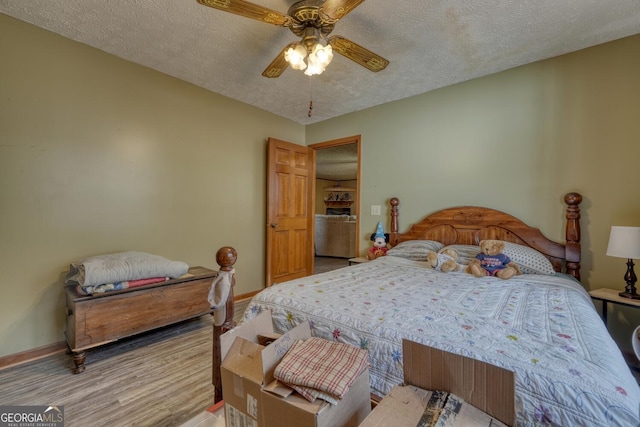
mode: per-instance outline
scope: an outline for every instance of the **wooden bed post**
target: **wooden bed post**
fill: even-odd
[[[579,206],[582,200],[581,194],[577,193],[569,193],[565,195],[564,200],[567,205],[566,216],[566,269],[567,273],[580,280],[581,239],[580,222],[580,210]]]
[[[214,386],[214,404],[223,399],[221,383],[220,365],[222,361],[221,357],[220,336],[227,331],[231,329],[235,326],[234,317],[234,295],[233,288],[235,284],[235,277],[231,278],[231,286],[225,308],[226,312],[225,320],[223,324],[219,326],[213,326],[213,353],[212,376],[212,383]],[[237,259],[237,253],[235,249],[231,247],[221,247],[216,254],[216,261],[220,267],[220,271],[231,271]]]
[[[398,214],[399,198],[394,197],[390,200],[391,210],[391,221],[390,228],[391,226],[390,235],[390,245],[395,247],[398,243],[398,235],[399,231]]]

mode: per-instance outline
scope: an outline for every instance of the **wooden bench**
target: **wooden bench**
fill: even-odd
[[[218,272],[204,267],[193,267],[189,269],[188,276],[136,288],[93,295],[81,295],[74,287],[66,286],[66,339],[74,361],[74,373],[82,373],[85,369],[86,350],[141,333],[211,313],[211,308],[207,298],[211,285]],[[223,257],[217,259],[223,269],[230,270],[235,261],[235,257]]]

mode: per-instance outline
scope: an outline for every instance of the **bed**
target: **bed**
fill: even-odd
[[[457,207],[443,210],[428,216],[404,233],[398,232],[399,200],[391,199],[390,255],[365,263],[280,284],[263,290],[253,298],[244,314],[247,320],[265,310],[271,310],[276,329],[283,332],[304,321],[309,321],[314,335],[368,349],[370,356],[371,394],[378,398],[388,393],[392,386],[402,382],[402,338],[407,339],[510,369],[516,373],[516,405],[518,425],[600,426],[639,425],[640,389],[596,311],[587,293],[580,284],[580,194],[566,194],[566,242],[552,242],[538,230],[503,212],[481,207]],[[464,253],[464,246],[477,245],[483,238],[507,241],[525,274],[503,281],[494,277],[477,278],[463,272],[443,273],[430,268],[420,258],[421,253],[434,248],[433,241],[445,246],[454,245]]]

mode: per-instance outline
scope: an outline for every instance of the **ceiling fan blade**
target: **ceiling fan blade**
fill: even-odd
[[[389,61],[361,46],[341,36],[333,36],[329,38],[329,42],[334,51],[350,59],[373,72],[378,72],[384,69],[389,63]]]
[[[197,2],[205,6],[235,14],[267,23],[280,26],[289,26],[291,22],[291,18],[285,14],[242,0],[197,0]]]
[[[285,54],[286,50],[296,45],[296,43],[292,43],[286,46],[282,50],[263,72],[262,76],[270,78],[277,78],[286,70],[289,65],[285,58]]]
[[[326,0],[324,4],[320,7],[320,12],[325,20],[331,23],[334,23],[345,16],[349,13],[365,0]]]

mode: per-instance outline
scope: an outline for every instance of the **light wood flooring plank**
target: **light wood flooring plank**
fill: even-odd
[[[213,404],[213,387],[211,383],[212,345],[212,317],[203,316],[197,319],[107,345],[87,352],[86,371],[75,376],[71,371],[73,364],[71,354],[58,354],[29,363],[0,371],[0,405],[64,405],[66,427],[105,426],[178,426],[200,413]]]

